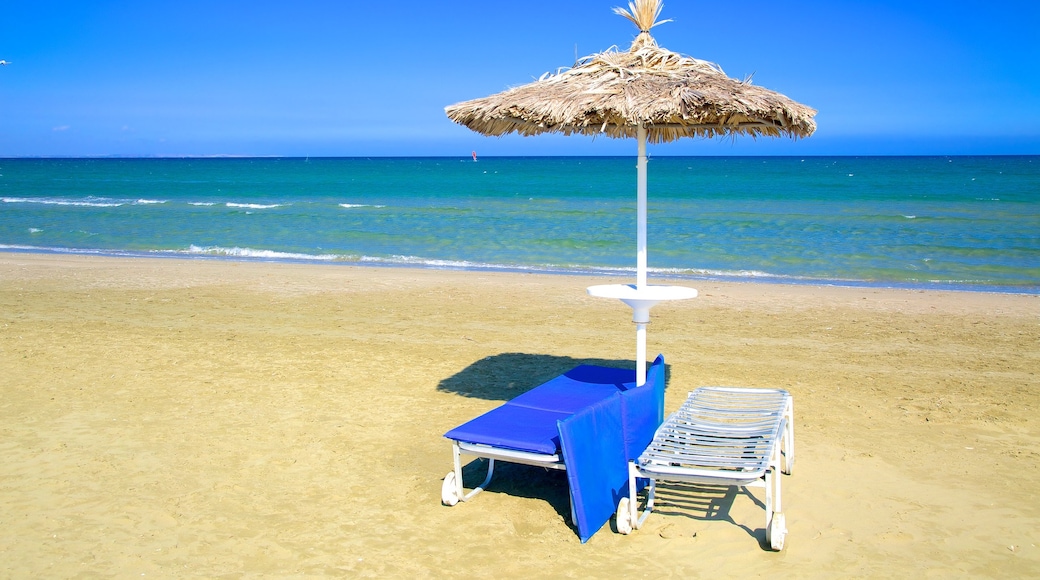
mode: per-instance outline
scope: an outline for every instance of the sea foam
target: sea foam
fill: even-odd
[[[126,202],[111,200],[107,200],[103,198],[87,198],[83,200],[77,200],[57,198],[28,198],[4,197],[0,199],[3,203],[18,203],[67,206],[96,207],[118,207],[126,204]]]
[[[285,204],[265,204],[243,203],[227,202],[225,207],[233,208],[256,209],[271,209],[281,207]]]
[[[344,257],[333,254],[323,254],[317,255],[248,248],[234,247],[203,247],[191,245],[185,253],[203,255],[272,260],[297,260],[320,261],[335,261]]]

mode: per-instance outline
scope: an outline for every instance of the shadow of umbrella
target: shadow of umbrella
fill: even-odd
[[[633,369],[633,363],[629,360],[614,360],[590,358],[578,358],[541,354],[517,353],[503,353],[481,359],[471,364],[456,374],[442,380],[437,387],[437,391],[457,394],[466,397],[497,401],[507,401],[533,388],[578,366],[583,364],[626,369]],[[666,383],[669,372],[666,364]]]

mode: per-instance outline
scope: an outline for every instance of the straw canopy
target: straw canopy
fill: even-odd
[[[491,136],[499,136],[514,132],[526,136],[549,132],[569,134],[604,135],[613,138],[636,138],[639,126],[646,127],[648,141],[652,143],[670,142],[683,137],[709,137],[731,135],[808,137],[815,131],[814,109],[796,102],[781,94],[728,77],[718,65],[672,52],[658,46],[649,31],[654,26],[668,21],[658,20],[663,4],[656,0],[637,0],[629,3],[629,10],[615,7],[615,12],[629,19],[641,30],[626,53],[614,48],[579,60],[572,68],[545,75],[537,81],[486,97],[459,103],[445,108],[448,118],[477,132]]]

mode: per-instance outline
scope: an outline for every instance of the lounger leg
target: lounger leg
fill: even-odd
[[[781,494],[781,486],[782,478],[776,472],[773,477],[775,485],[774,513],[778,513],[783,511],[782,505]]]
[[[463,501],[467,501],[486,489],[486,488],[491,480],[493,475],[495,464],[495,459],[488,458],[488,468],[486,477],[482,483],[463,497]],[[461,476],[459,479],[459,484],[461,487]]]
[[[774,512],[783,511],[783,508],[780,504],[780,464],[781,460],[780,451],[780,442],[778,441],[774,450],[772,460],[773,465],[771,469],[765,472],[765,484],[769,485],[771,477],[775,486],[773,490],[774,496]],[[790,466],[789,462],[787,465]]]
[[[641,528],[652,511],[654,507],[656,484],[655,479],[649,477],[647,487],[647,501],[646,506],[642,513],[637,519],[636,515],[638,512],[636,504],[637,500],[637,486],[636,481],[637,471],[634,464],[630,464],[630,485],[631,506],[633,527],[637,530]]]
[[[781,476],[774,467],[766,471],[766,541],[772,551],[783,551],[787,531],[785,517],[782,512],[781,491]]]
[[[460,499],[464,497],[464,491],[460,455],[461,455],[459,447],[457,443],[453,441],[453,465],[455,476],[455,480],[457,492],[457,497]]]
[[[638,500],[637,481],[637,470],[634,464],[630,462],[629,465],[629,507],[630,521],[634,529],[640,529],[640,523],[638,519],[639,513],[637,502]]]
[[[779,551],[783,549],[785,538],[787,532],[785,518],[782,509],[781,486],[782,478],[780,470],[781,453],[779,441],[774,449],[771,459],[771,466],[765,471],[766,503],[766,538],[770,548],[775,551]],[[781,430],[786,431],[786,426],[781,425]]]
[[[629,462],[628,467],[629,478],[628,483],[628,496],[621,499],[616,517],[617,529],[621,534],[628,534],[635,530],[640,529],[653,508],[655,481],[651,478],[647,487],[648,491],[648,497],[647,508],[640,514],[637,503],[638,499],[638,488],[637,481],[641,476],[637,467],[633,462]]]
[[[786,428],[783,436],[784,442],[785,468],[783,472],[788,475],[792,474],[795,455],[794,430],[793,407],[793,398],[789,398],[787,402],[786,410],[785,414],[786,418]]]
[[[636,519],[637,510],[635,506],[636,499],[635,466],[630,461],[627,465],[628,473],[628,495],[621,498],[618,507],[615,518],[616,526],[618,532],[624,535],[630,534],[634,529],[634,523]]]
[[[457,443],[453,443],[453,457],[455,481],[457,492],[456,498],[462,501],[468,501],[481,492],[487,487],[491,480],[494,472],[495,463],[494,459],[489,458],[488,468],[486,476],[482,483],[467,494],[464,490],[462,473],[461,456],[461,451]]]
[[[648,495],[645,513],[639,522],[640,528],[645,519],[648,514],[653,511],[655,503],[656,480],[650,477],[647,489]]]
[[[766,525],[765,529],[768,530],[771,523],[774,511],[773,507],[774,501],[774,486],[773,481],[775,478],[772,468],[766,470],[764,477],[765,483],[765,511]]]

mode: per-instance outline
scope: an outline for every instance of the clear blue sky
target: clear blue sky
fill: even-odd
[[[505,90],[614,45],[627,49],[637,30],[610,10],[619,0],[294,1],[150,0],[6,0],[0,12],[0,58],[13,63],[0,69],[0,156],[55,155],[274,155],[305,156],[466,155],[473,149],[484,155],[626,155],[634,152],[633,142],[560,136],[485,138],[448,121],[442,110],[448,104]],[[817,135],[797,142],[784,139],[687,140],[650,149],[657,155],[1040,154],[1040,0],[749,0],[737,3],[666,0],[664,16],[675,21],[653,29],[660,46],[717,63],[733,78],[754,74],[754,82],[819,109]]]

